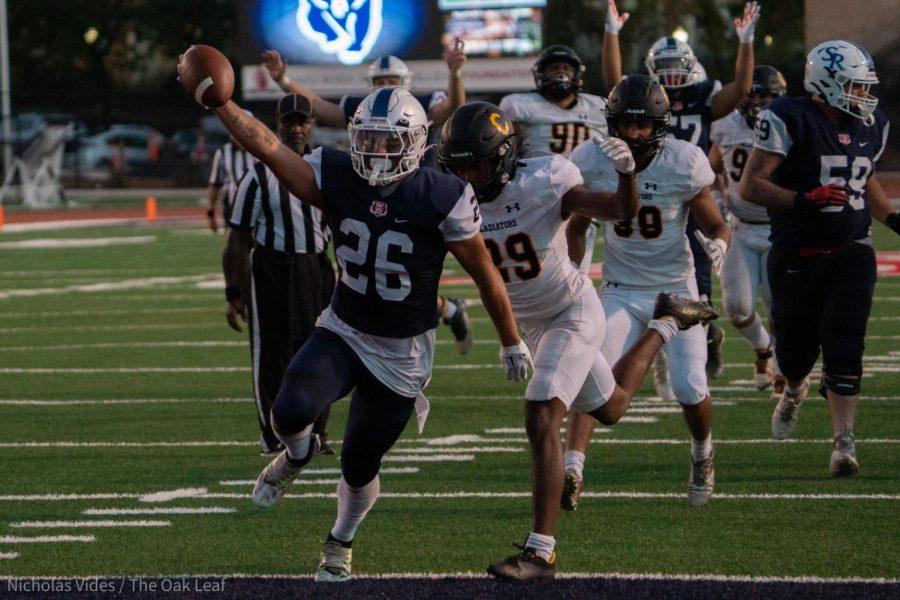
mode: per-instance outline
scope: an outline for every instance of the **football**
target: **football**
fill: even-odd
[[[194,98],[198,103],[208,108],[222,107],[231,97],[234,89],[234,71],[228,59],[218,50],[208,45],[193,45],[181,56],[178,65],[179,78],[183,86]]]

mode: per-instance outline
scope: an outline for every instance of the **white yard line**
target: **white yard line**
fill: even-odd
[[[92,535],[73,536],[65,535],[57,536],[34,536],[30,537],[16,536],[0,536],[0,544],[38,543],[84,542],[94,542],[96,538]]]
[[[125,515],[143,515],[166,514],[182,515],[195,514],[228,514],[236,512],[237,508],[227,507],[162,507],[158,508],[121,508],[99,509],[96,508],[83,510],[81,514],[92,516]]]
[[[82,350],[87,349],[110,349],[133,348],[205,348],[228,347],[247,347],[247,341],[173,341],[169,342],[122,342],[100,343],[47,345],[19,346],[0,347],[0,352],[33,352]]]
[[[114,528],[118,527],[127,528],[133,527],[137,528],[146,527],[164,527],[172,525],[170,521],[152,520],[98,520],[94,521],[88,520],[83,521],[25,521],[8,524],[12,528],[90,528],[94,527],[105,528]]]
[[[50,287],[30,289],[17,289],[0,291],[0,300],[12,298],[45,296],[78,293],[91,293],[147,288],[195,283],[219,276],[212,274],[204,275],[176,276],[159,276],[137,279],[128,279],[116,281],[99,282],[61,287]]]
[[[0,405],[59,407],[81,405],[130,405],[153,404],[208,404],[231,403],[253,403],[252,397],[244,398],[165,398],[90,400],[83,399],[63,400],[52,399],[44,400],[12,399],[0,399]]]
[[[251,367],[150,367],[128,368],[0,368],[0,374],[35,374],[39,375],[50,374],[116,374],[165,373],[218,373],[249,372]]]
[[[19,555],[19,553],[15,552],[0,552],[0,560],[9,560],[16,559]]]
[[[0,319],[17,318],[41,318],[64,317],[83,317],[98,316],[102,317],[113,316],[144,315],[171,314],[216,313],[220,310],[218,306],[209,306],[207,307],[152,308],[148,309],[108,309],[86,310],[58,311],[32,312],[0,312]]]

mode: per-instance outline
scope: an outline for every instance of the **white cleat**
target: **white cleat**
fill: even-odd
[[[252,493],[252,499],[255,505],[262,508],[267,508],[277,503],[285,494],[291,484],[299,474],[305,465],[296,466],[287,458],[287,450],[284,450],[273,459],[263,470],[258,477]],[[309,457],[313,456],[317,453],[320,441],[317,435],[312,435]]]
[[[691,475],[688,488],[688,501],[691,506],[701,506],[709,502],[714,488],[715,480],[714,449],[707,459],[699,461],[692,461]]]
[[[802,402],[807,398],[809,386],[808,379],[805,379],[800,389],[797,393],[791,393],[786,388],[779,401],[773,410],[771,422],[772,433],[774,438],[780,440],[784,440],[790,438],[797,425]]]
[[[859,465],[856,456],[855,443],[852,431],[848,429],[843,433],[833,437],[832,452],[830,457],[829,468],[832,476],[837,477],[849,477],[857,474],[859,470]]]
[[[352,548],[346,547],[336,540],[332,539],[324,542],[322,546],[320,563],[315,573],[315,582],[326,582],[331,583],[348,581],[351,577]]]

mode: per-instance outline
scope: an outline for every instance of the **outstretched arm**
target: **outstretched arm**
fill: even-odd
[[[609,92],[621,80],[622,74],[619,34],[630,13],[619,14],[614,0],[609,0],[602,50],[602,71],[604,81]]]
[[[296,93],[307,97],[310,101],[314,115],[319,123],[330,127],[343,128],[348,124],[343,112],[339,105],[322,98],[312,91],[291,80],[286,73],[287,64],[276,50],[270,49],[262,53],[263,64],[276,84],[286,93]]]
[[[483,238],[479,232],[473,237],[460,241],[446,243],[447,248],[476,283],[483,303],[496,329],[502,345],[506,347],[517,345],[521,342],[514,319],[513,312],[503,282],[487,251]]]
[[[720,119],[736,109],[751,91],[755,62],[754,58],[753,43],[755,29],[760,13],[760,8],[756,2],[746,2],[742,18],[735,19],[735,29],[740,42],[736,64],[734,81],[725,85],[713,97],[711,107],[711,115],[713,120]]]
[[[428,117],[432,122],[432,127],[440,127],[458,107],[465,103],[465,92],[461,70],[467,59],[465,54],[463,41],[456,37],[452,47],[444,48],[444,58],[448,66],[449,73],[447,97],[430,109]]]

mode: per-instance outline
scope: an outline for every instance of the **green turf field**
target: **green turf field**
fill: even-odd
[[[222,239],[197,228],[105,228],[0,234],[0,577],[181,574],[308,574],[316,567],[319,545],[334,521],[337,457],[318,457],[285,500],[268,511],[254,508],[247,495],[266,459],[258,457],[256,410],[251,397],[247,339],[226,327],[219,265]],[[711,504],[699,509],[687,506],[688,435],[676,406],[652,400],[649,378],[622,424],[596,432],[586,468],[586,493],[577,512],[563,514],[556,534],[562,573],[652,573],[694,575],[900,579],[900,419],[900,276],[880,279],[867,342],[866,371],[856,433],[861,473],[851,480],[833,480],[827,472],[831,432],[827,407],[817,395],[806,403],[794,441],[771,441],[769,395],[751,387],[752,351],[728,324],[724,376],[713,382],[718,485]],[[357,535],[354,556],[355,573],[482,573],[486,565],[513,552],[529,531],[529,460],[522,420],[523,385],[506,382],[497,363],[497,344],[483,308],[472,306],[477,344],[467,357],[455,353],[448,328],[441,326],[434,378],[427,390],[433,408],[423,435],[417,435],[413,422],[383,464],[382,496]],[[883,251],[900,251],[900,239],[877,225],[876,246]],[[337,402],[329,429],[338,443],[348,404]],[[443,286],[442,293],[475,300],[474,286]]]

